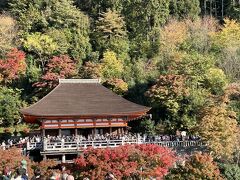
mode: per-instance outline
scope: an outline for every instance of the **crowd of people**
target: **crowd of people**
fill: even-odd
[[[149,142],[153,141],[151,142],[158,141],[156,142],[163,141],[196,141],[200,140],[200,136],[194,135],[188,135],[184,136],[180,135],[181,136],[173,135],[158,135],[154,136],[144,136],[144,141],[148,142],[151,141]]]
[[[48,143],[57,143],[62,142],[60,143],[71,142],[76,142],[97,141],[103,141],[116,140],[120,140],[129,141],[136,140],[143,143],[145,142],[149,143],[150,142],[173,141],[199,141],[200,137],[196,135],[187,135],[185,131],[177,133],[175,134],[177,135],[145,135],[145,134],[141,136],[140,134],[127,133],[119,135],[117,134],[98,134],[85,136],[81,135],[74,136],[76,135],[68,136],[64,135],[60,136],[52,136],[48,135],[43,138],[42,136],[38,135],[16,139],[9,139],[6,141],[2,141],[1,144],[1,148],[5,150],[6,149],[13,146],[22,147],[28,143],[42,143],[44,138]]]
[[[27,167],[27,161],[23,160],[22,159],[20,166],[14,170],[13,170],[6,166],[3,171],[4,172],[0,172],[0,180],[73,180],[75,179],[73,175],[68,170],[67,171],[65,166],[61,166],[61,170],[57,169],[53,170],[50,176],[46,175],[42,173],[40,168],[36,168],[34,171],[34,174],[31,178],[29,174],[28,176]],[[106,174],[105,179],[106,180],[116,180],[116,179],[113,174],[109,172],[109,173]],[[82,179],[85,180],[90,180],[90,179],[86,177]]]
[[[118,140],[122,140],[126,141],[137,140],[143,142],[151,142],[158,141],[156,142],[163,141],[196,141],[200,140],[200,136],[194,135],[186,135],[186,133],[183,133],[179,135],[147,135],[145,134],[141,136],[140,134],[127,133],[119,135],[115,134],[111,134],[105,133],[107,134],[97,134],[93,136],[94,135],[88,135],[87,137],[80,135],[74,136],[76,135],[68,136],[49,136],[49,135],[45,137],[48,143],[49,142],[73,142],[80,141],[78,142],[91,141],[101,141]]]
[[[12,137],[14,138],[10,138],[6,140],[2,140],[0,143],[1,150],[2,149],[4,150],[14,146],[21,148],[28,142],[29,138],[30,137],[14,137],[16,138]]]

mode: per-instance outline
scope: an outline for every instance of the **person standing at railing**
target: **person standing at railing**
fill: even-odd
[[[183,141],[185,141],[186,137],[186,131],[181,131],[182,142]]]
[[[5,150],[6,150],[6,145],[4,140],[1,145],[2,149]]]
[[[63,136],[61,139],[61,146],[63,149],[65,141],[64,137]]]

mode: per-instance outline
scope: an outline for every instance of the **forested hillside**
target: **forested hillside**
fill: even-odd
[[[45,95],[58,84],[58,78],[101,78],[104,85],[119,94],[134,102],[152,107],[153,122],[144,121],[143,125],[154,132],[162,129],[173,132],[177,129],[184,129],[190,131],[195,131],[198,124],[208,117],[207,113],[215,110],[222,113],[214,116],[227,116],[228,113],[232,113],[231,119],[235,125],[239,119],[240,104],[239,100],[240,58],[240,25],[239,20],[240,6],[239,1],[195,1],[183,0],[179,1],[165,0],[152,0],[148,1],[136,0],[121,1],[117,0],[94,1],[48,0],[10,0],[1,2],[0,31],[0,81],[1,85],[0,94],[0,108],[1,126],[8,127],[19,123],[21,119],[19,108],[32,104]]]
[[[152,134],[167,133],[175,133],[177,129],[200,135],[200,137],[207,142],[214,158],[224,160],[229,159],[239,163],[239,156],[240,90],[240,0],[234,0],[77,0],[0,0],[0,132],[22,131],[25,127],[19,109],[33,104],[52,90],[58,83],[58,78],[101,78],[102,84],[116,93],[136,103],[151,107],[152,120],[148,119],[132,122],[139,124],[131,129]],[[176,178],[174,172],[170,178]]]

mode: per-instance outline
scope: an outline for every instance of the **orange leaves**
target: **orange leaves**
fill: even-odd
[[[174,99],[178,97],[183,96],[188,94],[188,90],[185,85],[185,80],[184,76],[180,75],[174,75],[170,74],[172,75],[161,75],[158,80],[157,84],[153,86],[146,92],[146,96],[150,97],[153,102],[157,102],[161,100]]]
[[[82,69],[82,73],[81,71],[83,77],[86,78],[97,78],[101,77],[101,73],[100,68],[101,70],[101,65],[97,63],[92,62],[88,61],[90,62],[86,62]]]
[[[0,158],[1,156],[0,165],[0,171],[4,172],[3,171],[4,168],[7,167],[13,172],[18,168],[20,167],[21,162],[23,159],[27,161],[27,171],[30,176],[34,175],[33,174],[33,172],[31,168],[31,160],[28,158],[21,155],[21,149],[19,148],[10,148],[12,149],[4,150],[0,149]]]
[[[145,177],[158,177],[162,178],[167,173],[169,168],[175,163],[176,159],[174,153],[169,149],[154,145],[129,145],[117,147],[112,149],[108,148],[104,149],[86,149],[82,156],[75,160],[75,164],[81,176],[86,177],[94,177],[94,179],[104,179],[104,176],[109,172],[113,173],[117,179],[120,179],[126,177],[140,176]]]
[[[4,83],[11,82],[11,81],[16,79],[20,77],[18,76],[24,73],[26,69],[25,54],[24,52],[19,50],[15,48],[16,49],[13,49],[7,54],[5,59],[0,59],[0,82],[3,81]]]
[[[201,179],[222,180],[223,179],[220,174],[218,167],[211,156],[205,153],[196,153],[186,160],[185,165],[180,165],[176,168],[171,170],[170,174],[167,175],[166,180],[177,179],[186,179],[190,180]]]

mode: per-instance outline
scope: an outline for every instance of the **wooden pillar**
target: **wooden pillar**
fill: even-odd
[[[95,135],[95,128],[96,130],[95,126],[92,130],[92,137],[96,136]]]
[[[94,128],[92,130],[92,136],[95,137],[96,131],[96,118],[94,118],[92,119]]]
[[[109,133],[112,134],[112,127],[109,127]]]
[[[75,130],[75,136],[79,135],[78,134],[77,124],[77,120],[75,118],[74,122]]]
[[[40,121],[42,122],[42,136],[45,137],[45,129],[44,120]]]
[[[59,131],[58,135],[61,136],[62,132],[61,134],[61,122],[62,121],[58,120],[58,125]]]

